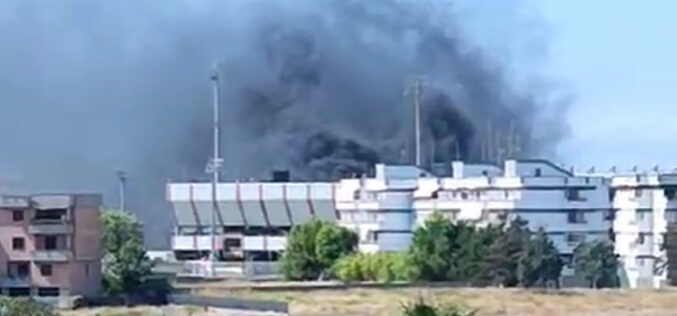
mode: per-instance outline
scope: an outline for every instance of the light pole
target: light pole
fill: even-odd
[[[119,209],[122,213],[126,211],[126,189],[127,175],[125,171],[120,170],[116,172],[118,178],[119,184]]]
[[[220,157],[220,118],[219,105],[220,101],[219,96],[219,89],[218,66],[215,66],[211,78],[213,93],[213,157],[209,160],[207,171],[212,174],[211,191],[212,206],[211,223],[211,251],[210,256],[211,266],[210,273],[213,278],[215,275],[215,264],[217,259],[216,230],[217,194],[217,187],[219,180],[219,171],[222,165],[223,161]]]
[[[423,80],[426,79],[422,76],[418,76],[413,79],[413,82],[409,83],[405,91],[405,95],[413,94],[414,110],[414,119],[415,153],[415,164],[417,167],[421,167],[422,154],[421,151],[421,100],[423,89]]]

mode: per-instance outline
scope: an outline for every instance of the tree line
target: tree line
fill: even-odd
[[[396,281],[452,281],[508,287],[534,287],[559,286],[560,276],[565,263],[556,247],[543,230],[531,231],[526,221],[518,218],[512,221],[480,227],[466,222],[452,222],[439,213],[434,213],[425,223],[414,231],[410,247],[405,251],[396,253],[386,252],[367,254],[357,252],[358,237],[353,231],[340,227],[334,223],[315,220],[293,228],[288,238],[286,248],[282,258],[282,272],[287,280],[305,280],[334,279],[348,282],[363,281],[389,282]],[[586,280],[590,287],[613,287],[618,285],[617,271],[618,263],[611,243],[604,239],[590,242],[582,242],[576,248],[571,262],[578,276]]]

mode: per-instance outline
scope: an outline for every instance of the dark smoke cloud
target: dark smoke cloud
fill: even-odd
[[[425,162],[447,162],[458,157],[473,161],[498,158],[499,149],[512,144],[512,156],[550,154],[565,127],[554,108],[549,89],[526,89],[513,83],[509,73],[467,35],[453,6],[457,1],[433,0],[359,0],[145,1],[41,1],[7,0],[0,2],[0,147],[0,182],[4,190],[95,191],[106,193],[108,203],[115,204],[115,170],[124,169],[129,173],[129,202],[147,224],[151,244],[166,245],[170,214],[164,201],[164,183],[169,179],[204,179],[204,165],[210,153],[210,109],[209,71],[218,61],[223,99],[225,178],[267,179],[272,169],[290,169],[295,180],[332,179],[369,172],[375,162],[402,163],[412,161],[412,99],[402,94],[415,75],[423,75],[425,84],[422,99]],[[482,5],[459,0],[465,10]],[[506,9],[506,20],[516,19]],[[546,133],[539,126],[544,124],[550,128]]]

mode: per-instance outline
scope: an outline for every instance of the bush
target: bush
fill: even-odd
[[[419,299],[418,301],[404,305],[402,308],[403,312],[403,316],[470,316],[475,315],[477,311],[470,311],[457,305],[440,306],[436,306],[426,303],[423,299]]]
[[[411,264],[407,253],[377,253],[375,254],[355,254],[343,257],[337,261],[332,270],[335,277],[345,282],[364,281],[371,281],[386,282],[410,280],[412,276]]]
[[[300,225],[294,227],[288,236],[285,251],[282,257],[282,272],[287,280],[315,280],[328,271],[340,257],[354,252],[357,245],[357,236],[353,232],[329,222],[314,220],[307,223]]]
[[[26,316],[57,316],[59,313],[54,312],[51,306],[31,299],[19,298],[0,298],[0,316],[19,316],[17,315]]]

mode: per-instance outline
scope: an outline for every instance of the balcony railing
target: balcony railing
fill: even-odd
[[[73,227],[71,222],[67,220],[63,219],[35,219],[30,222],[28,229],[29,234],[73,234]]]
[[[67,262],[72,260],[73,255],[72,250],[68,249],[62,249],[48,250],[40,249],[32,251],[31,256],[33,261],[42,262]]]

